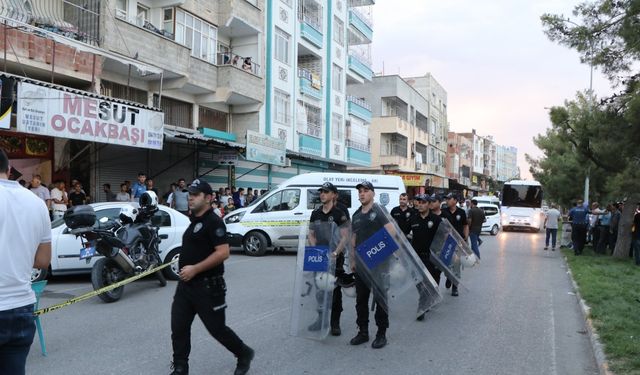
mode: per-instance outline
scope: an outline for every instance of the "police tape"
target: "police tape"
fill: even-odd
[[[93,297],[125,285],[163,269],[178,261],[178,259],[175,259],[170,262],[159,266],[118,282],[93,291],[77,297],[72,298],[64,302],[40,309],[34,312],[34,316],[38,316],[50,312]]]

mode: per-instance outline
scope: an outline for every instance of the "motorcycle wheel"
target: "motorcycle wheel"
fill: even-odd
[[[94,291],[124,279],[119,275],[123,273],[123,271],[117,264],[116,262],[108,258],[101,258],[93,266],[91,274],[91,279]],[[107,292],[99,294],[98,297],[103,301],[109,303],[118,301],[122,297],[124,289],[124,285]]]

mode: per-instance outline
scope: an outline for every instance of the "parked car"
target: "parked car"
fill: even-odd
[[[87,274],[91,273],[92,266],[101,256],[92,257],[90,261],[79,260],[80,250],[82,246],[81,239],[70,233],[62,218],[52,222],[52,251],[51,264],[48,270],[42,269],[34,269],[32,276],[32,281],[44,280],[49,274],[54,275]],[[159,226],[159,235],[168,237],[160,242],[160,255],[165,263],[179,257],[181,247],[182,235],[190,223],[189,218],[181,213],[166,206],[160,205],[158,210],[152,218],[152,224]],[[100,218],[114,219],[118,218],[121,208],[128,203],[137,207],[137,203],[114,202],[90,204],[96,212],[96,225],[100,225]],[[178,280],[178,266],[175,262],[173,265],[165,268],[164,272],[166,277],[173,280]]]
[[[483,224],[482,228],[482,232],[487,232],[493,235],[497,235],[501,228],[500,217],[500,209],[496,204],[482,203],[478,202],[478,207],[482,209],[485,214],[486,220]]]

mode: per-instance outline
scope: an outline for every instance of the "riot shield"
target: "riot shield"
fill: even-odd
[[[461,284],[460,277],[460,267],[470,268],[479,262],[475,254],[468,244],[459,234],[447,220],[443,219],[439,226],[430,248],[431,252],[430,259],[446,276],[454,285],[458,286]]]
[[[350,241],[350,229],[348,225],[339,227],[333,221],[310,223],[302,227],[300,232],[295,279],[294,283],[290,331],[292,335],[302,337],[322,340],[328,335],[330,328],[330,320],[333,292],[336,286],[335,270],[337,257],[334,253],[345,251],[345,247]]]
[[[354,232],[353,236],[357,238],[358,244],[354,249],[356,265],[356,273],[372,291],[376,302],[389,314],[400,318],[409,317],[415,318],[424,313],[442,300],[438,287],[426,268],[390,214],[379,205],[374,204],[371,215],[384,215],[384,220],[372,222],[365,233],[373,233],[365,238],[357,237],[362,234]],[[359,230],[354,223],[353,231]],[[380,228],[370,227],[376,225]]]

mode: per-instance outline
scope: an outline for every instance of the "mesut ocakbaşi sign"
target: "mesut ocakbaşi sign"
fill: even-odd
[[[78,94],[24,82],[20,82],[18,89],[17,127],[19,131],[27,133],[119,145],[162,150],[163,146],[163,132],[164,116],[162,112],[137,107],[110,100]]]

